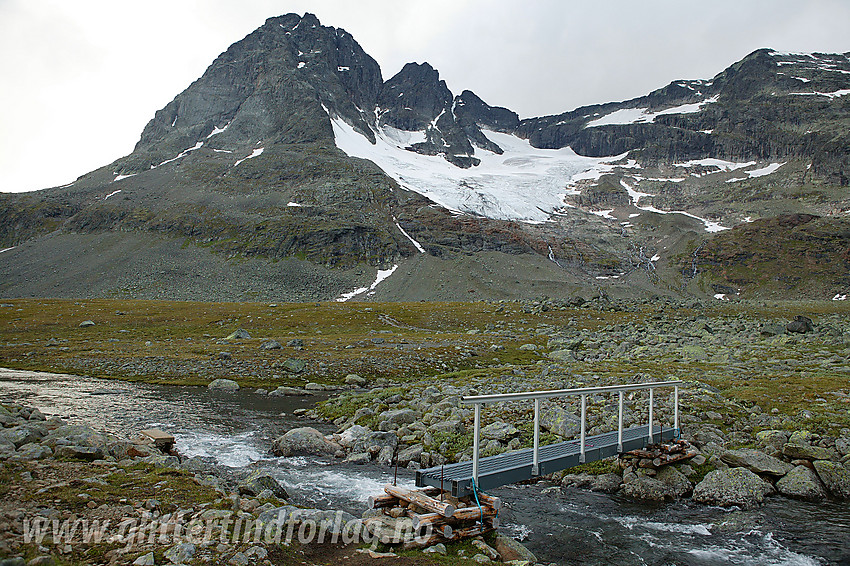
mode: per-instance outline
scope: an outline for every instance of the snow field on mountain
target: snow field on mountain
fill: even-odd
[[[570,147],[557,150],[539,149],[532,147],[528,141],[512,135],[484,130],[484,134],[505,151],[501,156],[476,147],[475,157],[481,160],[480,165],[467,169],[456,167],[440,156],[421,155],[404,148],[425,138],[423,132],[405,132],[391,128],[383,128],[376,132],[377,143],[373,144],[339,117],[331,117],[336,145],[348,155],[371,160],[403,187],[421,194],[450,210],[493,218],[537,223],[546,221],[554,211],[563,207],[567,184],[577,175],[591,170],[598,165],[622,157],[594,158],[579,156]]]

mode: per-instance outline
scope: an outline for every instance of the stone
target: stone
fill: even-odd
[[[250,564],[250,560],[245,554],[241,552],[236,552],[230,559],[227,563],[236,566],[246,566]]]
[[[693,487],[692,483],[688,480],[686,476],[674,467],[670,466],[664,466],[657,471],[655,479],[668,487],[668,494],[675,498],[683,497],[690,493]]]
[[[196,551],[195,545],[190,543],[180,543],[171,547],[165,552],[164,557],[173,564],[182,564],[191,560]]]
[[[278,341],[274,340],[269,340],[262,343],[259,348],[261,350],[277,350],[282,348],[282,345]]]
[[[850,499],[850,469],[839,463],[826,460],[818,460],[813,463],[815,470],[829,493],[834,497],[841,499]]]
[[[448,419],[450,420],[440,421],[429,426],[428,431],[433,434],[436,433],[445,433],[452,434],[456,433],[461,434],[464,432],[465,428],[462,421],[455,419]]]
[[[55,561],[53,557],[48,555],[41,555],[43,556],[38,556],[30,560],[26,563],[26,566],[55,566]]]
[[[574,415],[559,407],[551,407],[548,409],[541,411],[540,418],[540,425],[554,434],[564,437],[569,437],[579,432],[580,428],[580,419]]]
[[[814,446],[806,444],[792,444],[790,442],[783,447],[783,455],[790,459],[823,460],[830,460],[837,459],[836,454],[828,449],[818,446]]]
[[[611,494],[617,492],[623,483],[622,478],[619,474],[613,473],[605,473],[593,477],[590,486],[591,491],[607,493]]]
[[[305,345],[303,339],[297,338],[293,338],[288,341],[287,346],[290,347],[298,349],[303,349]]]
[[[519,432],[517,428],[510,424],[499,421],[488,424],[480,429],[480,433],[483,438],[489,440],[494,440],[503,441],[507,440],[515,435]]]
[[[268,551],[264,547],[260,546],[253,546],[246,550],[244,554],[249,558],[259,561],[265,560],[268,556]]]
[[[79,325],[80,328],[84,328],[91,327],[96,325],[94,321],[90,320],[83,320]]]
[[[237,382],[233,380],[222,378],[218,378],[209,383],[208,386],[209,389],[216,390],[235,391],[239,389],[239,386]]]
[[[307,363],[303,360],[298,359],[294,358],[288,358],[280,364],[280,367],[286,371],[292,373],[301,373],[306,370]]]
[[[67,459],[89,461],[89,462],[101,459],[103,459],[105,455],[103,450],[99,447],[85,446],[66,446],[57,446],[54,452],[54,456],[58,459]]]
[[[4,438],[7,442],[13,444],[17,449],[27,444],[38,442],[45,437],[45,433],[36,426],[23,425],[0,431],[0,437]]]
[[[667,485],[653,477],[648,476],[644,473],[625,473],[623,477],[622,494],[637,500],[660,502],[666,499],[671,499],[675,496]]]
[[[773,493],[774,489],[757,475],[746,468],[739,467],[712,471],[694,488],[693,499],[698,502],[723,506],[731,506],[736,505],[743,508],[751,508],[762,503],[766,495]]]
[[[423,450],[423,446],[420,444],[416,444],[398,452],[397,459],[399,466],[404,467],[409,463],[414,461],[419,463]]]
[[[788,442],[789,434],[787,431],[775,430],[763,430],[756,433],[755,437],[759,444],[765,447],[769,447],[775,450],[781,450],[784,445]]]
[[[522,344],[519,348],[519,350],[524,351],[536,351],[537,349],[537,345],[532,343],[525,343],[527,344]]]
[[[569,349],[560,349],[548,353],[547,356],[551,359],[556,361],[565,362],[575,361],[576,357],[575,352]]]
[[[370,429],[364,426],[358,425],[353,425],[344,431],[339,437],[338,443],[345,448],[351,448],[356,445],[359,441],[372,433]]]
[[[415,422],[417,418],[417,413],[410,409],[398,409],[394,410],[385,411],[378,416],[382,421],[386,421],[391,425],[396,425],[411,424]]]
[[[790,434],[787,442],[793,444],[797,445],[810,444],[814,441],[814,437],[813,433],[807,430],[797,430]]]
[[[788,497],[814,501],[820,501],[826,497],[826,490],[815,472],[806,466],[801,465],[795,467],[776,483],[777,492]]]
[[[519,561],[526,561],[532,564],[536,564],[537,560],[536,556],[522,544],[511,538],[497,533],[494,543],[495,550],[500,554],[501,560],[506,562],[518,560]]]
[[[500,560],[500,554],[493,548],[481,540],[473,539],[472,541],[472,545],[483,554],[487,556],[491,560],[495,561]]]
[[[53,456],[53,451],[47,446],[41,444],[31,443],[20,447],[12,459],[19,460],[25,460],[29,461],[34,460],[41,460]]]
[[[786,332],[786,328],[779,324],[764,324],[761,329],[760,334],[767,337],[781,335]]]
[[[488,556],[479,553],[472,556],[471,560],[477,563],[479,563],[483,564],[492,562],[490,558]]]
[[[284,457],[304,455],[332,456],[340,449],[339,445],[326,439],[320,431],[310,427],[302,427],[291,430],[274,440],[272,450],[275,455]]]
[[[219,360],[226,361],[231,359],[233,355],[229,352],[226,351],[222,351],[217,354],[217,359]]]
[[[284,488],[278,481],[263,471],[254,471],[240,481],[237,488],[240,495],[247,495],[253,497],[257,497],[262,491],[269,490],[276,497],[280,499],[288,499],[289,495]]]
[[[445,544],[441,543],[436,544],[426,548],[421,552],[426,553],[435,553],[443,555],[447,555],[447,550]]]
[[[720,459],[731,467],[744,467],[757,474],[766,474],[778,477],[782,477],[793,469],[793,466],[774,457],[757,450],[745,448],[737,450],[728,450],[722,453]]]
[[[279,386],[274,390],[269,393],[270,396],[294,396],[313,395],[313,393],[309,391],[302,389],[286,386]]]
[[[133,566],[155,566],[155,558],[153,552],[150,552],[141,556],[140,556],[133,562]]]
[[[228,335],[225,339],[228,340],[247,340],[252,338],[249,333],[243,329],[240,328]]]
[[[348,456],[345,460],[346,463],[351,463],[357,465],[362,465],[367,464],[371,462],[371,458],[370,454],[366,452],[360,453],[353,453]]]
[[[356,374],[349,374],[344,378],[344,383],[348,385],[352,385],[358,387],[362,387],[366,385],[367,381],[366,379]]]
[[[799,315],[795,317],[795,319],[786,325],[786,330],[790,333],[805,333],[813,331],[814,329],[813,321],[807,317]]]

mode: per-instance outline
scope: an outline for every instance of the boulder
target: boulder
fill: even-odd
[[[278,341],[274,340],[269,340],[262,343],[259,348],[261,350],[274,350],[281,349],[282,345]]]
[[[417,418],[417,413],[410,409],[398,409],[394,410],[385,411],[379,415],[380,421],[386,421],[391,425],[398,425],[411,424],[415,422]]]
[[[668,487],[668,494],[674,498],[684,497],[692,491],[693,487],[692,483],[687,478],[684,474],[674,467],[670,466],[665,466],[657,471],[655,479]]]
[[[428,431],[433,434],[435,433],[460,434],[464,432],[465,428],[461,420],[453,419],[448,419],[450,420],[441,421],[434,423],[428,427]]]
[[[795,467],[776,483],[776,488],[779,493],[788,497],[814,501],[818,501],[826,498],[826,491],[822,483],[815,472],[808,467],[800,465]]]
[[[238,491],[240,495],[247,495],[252,497],[256,497],[265,490],[270,490],[278,499],[288,499],[289,496],[284,487],[280,485],[278,481],[266,473],[261,471],[254,471],[240,481],[238,485]]]
[[[275,455],[284,457],[304,455],[331,456],[341,449],[339,445],[326,439],[324,435],[319,431],[310,427],[303,427],[291,430],[274,440],[272,450]]]
[[[790,464],[784,462],[774,457],[754,449],[740,449],[738,450],[728,450],[722,453],[720,457],[722,461],[731,467],[744,467],[757,474],[766,474],[778,477],[781,477],[790,472],[794,467]]]
[[[421,458],[423,450],[422,444],[416,444],[400,451],[397,456],[398,465],[405,468],[409,462],[419,462]]]
[[[14,460],[25,460],[27,461],[44,459],[53,456],[53,451],[47,446],[35,443],[31,443],[20,447],[13,457]]]
[[[510,424],[498,421],[491,423],[481,428],[480,433],[483,438],[489,440],[493,440],[504,441],[509,439],[519,432],[517,428]]]
[[[239,389],[239,386],[237,382],[229,379],[220,378],[214,380],[208,384],[208,389],[218,390],[235,391]]]
[[[85,328],[95,326],[95,322],[91,320],[83,320],[79,325],[80,328]]]
[[[660,502],[673,497],[666,485],[658,480],[643,473],[630,472],[623,475],[622,495],[643,501],[653,501]]]
[[[287,346],[290,347],[298,349],[303,349],[304,347],[304,343],[303,339],[297,338],[293,338],[288,341]]]
[[[41,439],[41,443],[49,446],[54,449],[58,446],[62,445],[69,446],[86,446],[99,447],[105,449],[113,440],[106,436],[97,432],[93,428],[83,425],[61,425],[48,433],[45,437]]]
[[[176,544],[167,550],[164,555],[165,559],[174,564],[179,564],[188,563],[193,557],[195,555],[196,549],[195,545],[190,543],[179,543],[181,544]]]
[[[57,459],[61,458],[66,459],[89,461],[99,460],[104,458],[104,452],[100,447],[84,446],[68,446],[60,445],[56,447],[54,454]]]
[[[7,442],[12,444],[17,448],[30,443],[38,442],[45,437],[45,431],[37,426],[21,425],[9,429],[3,430],[0,434]]]
[[[274,390],[269,393],[270,396],[294,396],[313,395],[313,393],[304,389],[302,389],[286,386],[279,386]]]
[[[613,473],[607,473],[594,476],[590,486],[591,490],[596,492],[615,493],[619,490],[622,484],[622,478],[619,474]]]
[[[340,436],[338,441],[341,446],[345,448],[351,448],[361,440],[373,432],[368,428],[360,425],[353,425],[345,430]]]
[[[755,434],[757,442],[762,446],[771,448],[774,451],[781,451],[784,445],[788,442],[789,434],[787,431],[775,430],[762,430]]]
[[[830,494],[835,497],[841,499],[850,499],[850,470],[844,465],[834,462],[826,460],[819,460],[814,462],[814,467],[820,479],[823,483]]]
[[[366,385],[367,381],[366,379],[356,374],[349,374],[344,378],[344,383],[348,385],[352,385],[358,387],[362,387]]]
[[[814,446],[806,444],[793,444],[789,442],[783,448],[783,455],[793,460],[797,459],[816,460],[830,460],[837,459],[835,453],[828,449],[818,446]]]
[[[564,437],[569,437],[579,432],[580,428],[580,419],[574,415],[559,407],[551,407],[548,409],[541,411],[540,418],[540,425],[554,434]]]
[[[526,561],[531,564],[536,564],[537,560],[536,556],[522,544],[511,538],[498,533],[495,538],[494,545],[495,549],[501,557],[502,561],[507,562],[515,560]]]
[[[280,367],[286,371],[292,373],[301,373],[306,370],[307,363],[303,360],[292,358],[288,358],[280,364]]]
[[[251,339],[250,333],[241,328],[233,332],[224,339],[229,340],[246,340]]]
[[[799,315],[794,318],[794,320],[787,324],[786,329],[789,333],[805,333],[813,331],[814,329],[813,321],[807,317]]]
[[[740,467],[712,471],[694,488],[693,499],[698,502],[726,506],[736,505],[745,508],[753,507],[762,503],[765,496],[774,492],[773,487],[748,469]]]

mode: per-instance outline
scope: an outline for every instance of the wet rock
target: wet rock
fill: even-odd
[[[239,389],[239,386],[237,382],[232,380],[223,378],[219,378],[214,380],[208,384],[208,389],[218,390],[235,391]]]
[[[698,502],[726,506],[736,505],[745,508],[753,507],[762,503],[765,496],[774,492],[773,487],[747,468],[731,468],[729,469],[712,471],[694,488],[693,499]]]
[[[246,340],[251,339],[250,334],[246,331],[244,329],[240,328],[228,335],[225,339],[228,340]]]
[[[789,497],[814,501],[818,501],[826,498],[826,491],[822,483],[815,472],[806,466],[801,465],[795,467],[776,483],[777,491],[781,494]]]
[[[728,450],[722,453],[720,459],[731,467],[744,467],[757,474],[766,474],[778,477],[782,477],[793,469],[793,466],[776,458],[754,449],[741,449],[737,450]]]
[[[833,496],[840,499],[850,499],[850,469],[844,465],[835,462],[824,460],[818,460],[813,463],[815,470],[829,493]]]
[[[274,440],[272,451],[275,455],[284,457],[304,455],[332,456],[341,448],[338,444],[328,441],[320,431],[310,427],[304,427],[291,430]]]
[[[495,549],[500,555],[502,560],[506,562],[516,560],[529,562],[531,564],[536,564],[537,560],[536,556],[522,544],[509,537],[505,536],[501,534],[497,534],[494,543]]]
[[[371,462],[371,457],[369,453],[364,452],[362,453],[353,453],[346,458],[345,461],[347,463],[351,463],[357,465],[362,465],[367,464]]]
[[[278,341],[274,340],[269,340],[262,343],[259,348],[261,350],[277,350],[282,348],[282,345]]]
[[[256,497],[265,490],[269,490],[276,497],[280,499],[288,499],[289,496],[284,487],[280,485],[278,481],[266,473],[259,471],[254,471],[242,480],[239,484],[237,489],[240,495],[247,495],[252,497]]]

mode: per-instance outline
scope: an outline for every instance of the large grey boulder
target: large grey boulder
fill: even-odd
[[[84,446],[99,447],[104,449],[115,440],[103,434],[96,432],[93,428],[83,425],[61,425],[48,433],[45,437],[41,439],[41,443],[49,446],[54,449],[58,446]]]
[[[483,438],[489,440],[493,440],[504,441],[511,438],[519,432],[517,428],[510,424],[499,421],[488,424],[480,429],[480,433]]]
[[[692,491],[693,485],[684,474],[674,467],[670,466],[663,466],[656,474],[655,479],[667,486],[669,494],[675,498],[684,497]]]
[[[65,459],[89,461],[93,461],[103,459],[105,455],[103,450],[99,447],[87,446],[68,446],[60,445],[55,448],[54,454],[57,459]]]
[[[345,448],[351,448],[361,440],[369,436],[372,432],[369,428],[359,425],[353,425],[341,433],[338,441],[341,446]]]
[[[839,463],[826,460],[819,460],[814,462],[814,467],[819,477],[830,494],[837,498],[844,499],[850,499],[850,470],[846,466]]]
[[[540,412],[540,425],[545,429],[557,435],[564,437],[571,437],[580,431],[580,419],[571,413],[559,407],[551,407]]]
[[[45,431],[38,426],[20,425],[6,430],[0,431],[0,435],[8,442],[13,444],[17,448],[30,443],[38,442],[45,437]]]
[[[274,340],[269,340],[262,343],[259,348],[261,350],[274,350],[281,349],[282,345],[278,341]]]
[[[165,552],[164,557],[173,564],[181,564],[189,562],[193,557],[195,555],[196,549],[195,545],[190,543],[180,543],[171,547]]]
[[[229,340],[247,340],[251,338],[250,334],[246,331],[241,328],[233,332],[224,339]]]
[[[806,444],[799,444],[788,442],[783,448],[783,455],[791,459],[822,460],[830,460],[837,459],[837,454],[830,450],[819,446]]]
[[[411,424],[415,422],[417,418],[417,413],[410,409],[397,409],[385,411],[379,415],[380,421],[385,421],[390,425],[398,425]]]
[[[365,434],[359,435],[350,445],[352,453],[361,453],[370,452],[377,454],[382,452],[389,453],[390,458],[395,451],[399,443],[399,439],[396,433],[391,431],[385,432],[376,431]]]
[[[13,457],[14,460],[26,461],[39,460],[53,456],[53,451],[47,446],[35,443],[31,443],[20,447]]]
[[[744,467],[757,474],[766,474],[778,477],[781,477],[790,472],[794,466],[758,450],[746,448],[735,450],[728,450],[722,453],[720,457],[722,461],[731,467]]]
[[[795,467],[776,483],[777,490],[780,494],[790,497],[814,501],[818,501],[826,498],[826,490],[815,472],[806,466],[799,465]]]
[[[651,501],[660,502],[674,497],[667,485],[653,477],[646,475],[645,470],[639,470],[636,472],[628,472],[624,474],[621,492],[624,496],[643,501]]]
[[[535,565],[538,561],[535,555],[523,545],[513,539],[501,534],[497,534],[494,543],[495,549],[499,554],[503,562],[516,561],[522,561]]]
[[[237,382],[229,379],[220,378],[214,380],[208,384],[208,388],[214,390],[218,390],[235,391],[239,389],[239,386]]]
[[[313,392],[298,388],[286,386],[279,386],[274,390],[269,393],[269,396],[298,396],[313,395]]]
[[[712,471],[694,488],[693,499],[699,502],[724,506],[731,506],[735,505],[745,508],[753,507],[761,504],[766,496],[774,492],[774,487],[746,468],[739,467]]]
[[[324,435],[319,431],[310,427],[304,427],[291,430],[274,440],[272,450],[275,455],[285,457],[306,455],[327,456],[333,455],[342,448],[337,444],[326,439]]]

